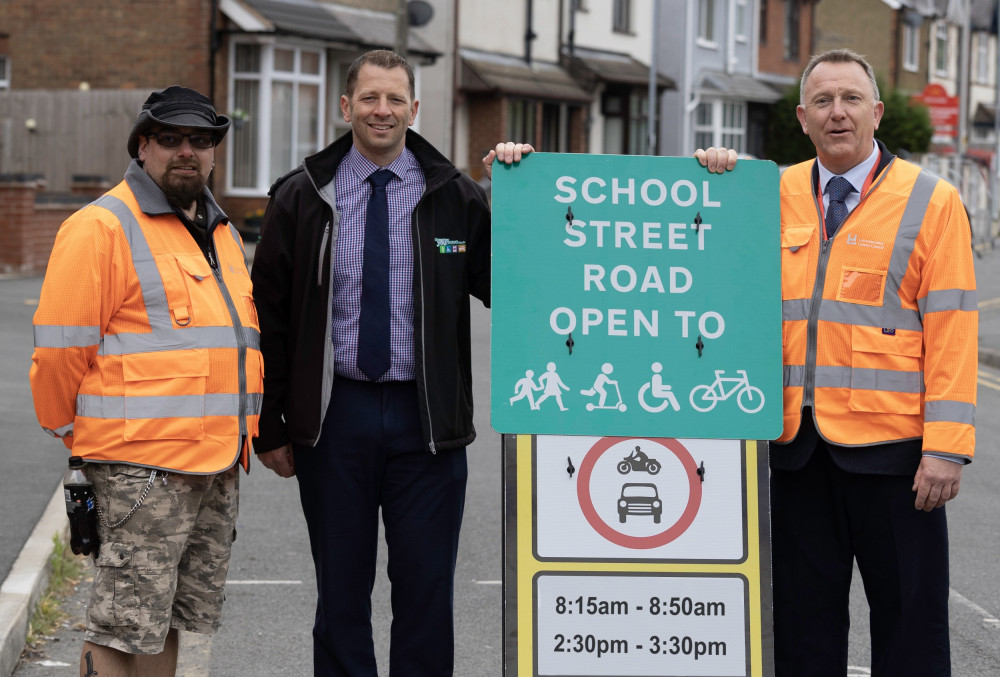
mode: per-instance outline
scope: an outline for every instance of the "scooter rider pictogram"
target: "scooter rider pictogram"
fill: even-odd
[[[592,411],[595,409],[616,409],[622,412],[626,411],[627,407],[622,398],[618,381],[611,379],[610,375],[613,371],[613,366],[609,363],[604,363],[599,374],[591,388],[579,391],[584,395],[591,397],[598,393],[599,398],[597,403],[592,402],[586,403],[586,411]],[[617,401],[612,404],[606,404],[608,394],[607,387],[613,387],[617,396]]]
[[[660,469],[660,463],[655,459],[650,459],[647,454],[641,451],[640,447],[636,446],[633,452],[624,458],[617,466],[619,473],[626,474],[633,470],[640,472],[647,472],[651,475],[657,474]]]

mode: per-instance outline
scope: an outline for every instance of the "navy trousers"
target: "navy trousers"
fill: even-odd
[[[807,463],[800,470],[771,470],[772,551],[776,677],[843,677],[847,671],[850,584],[856,557],[870,609],[872,677],[946,677],[951,674],[948,617],[948,538],[944,507],[927,512],[914,509],[913,477],[845,472],[833,460],[825,442],[820,439]]]
[[[392,612],[389,673],[393,676],[452,676],[454,659],[453,589],[459,534],[464,508],[467,474],[466,449],[431,453],[423,442],[414,382],[377,384],[340,378],[334,380],[330,405],[317,447],[294,446],[294,459],[317,577],[318,598],[314,631],[314,674],[318,677],[377,677],[371,621],[371,594],[375,580],[379,512],[381,508],[387,546]]]

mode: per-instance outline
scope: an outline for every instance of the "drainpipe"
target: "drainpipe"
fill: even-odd
[[[657,87],[658,61],[658,52],[660,7],[661,3],[654,0],[653,5],[651,50],[648,84],[648,111],[647,115],[648,137],[648,155],[656,155],[657,145],[657,110],[658,106]]]
[[[459,20],[460,2],[450,3],[453,10],[453,35],[452,39],[453,45],[452,81],[451,120],[451,144],[450,159],[456,164],[457,140],[457,126],[461,80],[462,65],[459,40]]]
[[[526,63],[531,64],[532,58],[532,41],[538,37],[533,30],[533,0],[528,0],[526,7],[526,29],[524,38],[525,58]]]
[[[682,156],[690,156],[694,150],[691,137],[692,115],[700,102],[700,95],[695,93],[692,80],[694,76],[693,67],[693,52],[695,40],[690,37],[686,40],[683,94],[683,108],[682,129],[683,137],[681,141]],[[687,36],[696,36],[697,27],[695,21],[695,15],[697,8],[696,0],[687,0]]]

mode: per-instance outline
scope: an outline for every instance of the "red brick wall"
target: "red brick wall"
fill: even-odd
[[[78,204],[36,205],[36,197],[44,186],[44,182],[39,180],[13,181],[0,179],[0,272],[23,274],[39,273],[44,271],[59,227],[70,215],[90,201],[90,196],[83,196]]]
[[[506,128],[506,98],[496,97],[468,96],[469,110],[469,144],[467,161],[470,175],[473,179],[478,180],[483,176],[483,170],[481,162],[483,156],[500,141],[505,140]]]
[[[9,36],[8,46],[11,57],[11,87],[17,89],[55,89],[75,88],[86,81],[92,88],[158,88],[178,83],[207,93],[209,84],[211,0],[173,0],[167,5],[158,1],[144,0],[9,0],[0,4],[0,24]]]
[[[799,59],[789,60],[784,59],[785,5],[784,0],[761,0],[767,7],[767,25],[765,29],[766,39],[761,41],[758,53],[759,71],[798,78],[814,51],[812,43],[812,32],[814,11],[812,2],[802,1],[799,6]]]

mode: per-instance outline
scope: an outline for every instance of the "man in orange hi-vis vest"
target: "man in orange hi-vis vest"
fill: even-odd
[[[950,676],[948,539],[944,504],[958,494],[962,469],[974,457],[978,323],[976,290],[968,219],[956,188],[894,155],[873,136],[884,113],[874,73],[865,58],[848,50],[834,50],[813,57],[802,75],[797,119],[816,147],[817,158],[788,168],[781,179],[781,221],[785,430],[770,450],[775,663],[777,677],[842,677],[847,671],[850,583],[856,558],[871,611],[872,676],[877,677]],[[712,171],[720,173],[735,166],[736,154],[729,149],[696,150],[696,157]]]
[[[34,320],[35,349],[30,377],[36,413],[43,428],[86,462],[85,473],[94,486],[99,541],[80,675],[174,675],[177,661],[178,629],[210,634],[218,628],[237,511],[239,463],[246,468],[251,437],[256,436],[263,375],[257,318],[241,239],[205,186],[214,165],[214,151],[231,124],[203,94],[174,85],[150,94],[136,119],[126,147],[133,159],[119,185],[69,218],[57,234]]]

